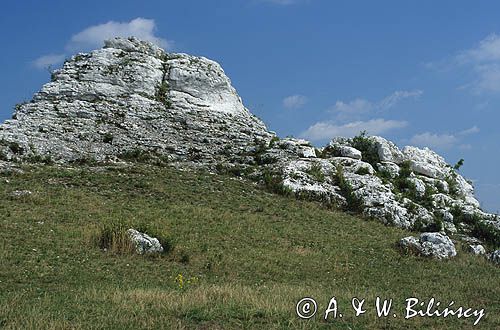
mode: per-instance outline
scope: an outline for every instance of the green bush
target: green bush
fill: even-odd
[[[123,152],[118,155],[118,159],[119,158],[126,161],[139,162],[147,162],[151,160],[153,156],[149,153],[143,150],[139,149],[134,149],[132,150],[128,150]]]
[[[380,162],[380,158],[379,158],[377,149],[373,142],[367,135],[366,131],[362,131],[359,135],[355,136],[352,140],[352,147],[362,152],[362,160],[369,163],[373,166]]]
[[[157,101],[162,103],[167,109],[171,108],[172,104],[171,100],[168,97],[169,85],[168,83],[165,79],[158,87],[156,93],[155,98]]]
[[[362,200],[356,196],[352,187],[346,179],[345,179],[343,167],[339,164],[336,168],[335,180],[340,189],[342,194],[346,200],[347,204],[347,209],[354,212],[361,212],[363,207]]]
[[[271,148],[274,147],[275,144],[280,140],[279,137],[275,136],[273,136],[269,143],[269,146],[267,147]]]
[[[106,143],[107,143],[111,144],[112,143],[114,138],[112,134],[110,132],[106,132],[103,137],[103,142]]]
[[[105,222],[99,225],[96,235],[93,239],[96,244],[100,249],[104,249],[111,252],[120,253],[133,253],[135,249],[126,231],[128,228],[124,224],[116,222],[110,223]]]
[[[468,224],[471,228],[470,234],[473,236],[482,240],[488,245],[496,249],[500,247],[500,231],[493,226],[483,221],[480,216],[476,213],[472,214],[473,215],[465,214],[456,204],[450,211],[454,218],[454,224],[458,225],[462,223]]]
[[[282,195],[291,195],[292,191],[287,187],[286,188],[283,184],[283,180],[281,176],[281,175],[272,172],[266,169],[263,173],[263,176],[262,176],[265,188],[269,191],[275,193]]]
[[[115,222],[117,221],[109,222],[105,221],[99,224],[92,240],[100,249],[104,249],[111,252],[121,254],[135,254],[136,249],[127,232],[128,229],[133,228],[142,233],[144,233],[152,237],[157,238],[163,248],[163,255],[174,250],[174,243],[172,238],[156,229],[144,224],[132,225],[125,222]]]
[[[362,175],[366,175],[370,174],[370,172],[368,168],[366,167],[360,167],[355,173],[355,174]]]
[[[10,142],[9,145],[10,150],[14,153],[14,154],[19,155],[24,153],[24,150],[20,144],[16,142]]]
[[[313,163],[305,172],[311,176],[314,180],[320,182],[324,182],[325,180],[325,176],[322,170],[322,168],[320,164],[318,163]]]
[[[35,154],[29,157],[28,156],[28,161],[32,163],[40,163],[48,165],[50,165],[54,163],[50,155],[47,155],[43,156],[39,154]]]
[[[496,249],[500,247],[500,231],[493,226],[489,224],[482,221],[476,221],[472,226],[471,235],[482,240],[493,248]]]

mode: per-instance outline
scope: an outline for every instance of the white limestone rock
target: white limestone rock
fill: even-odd
[[[486,253],[486,252],[485,248],[481,245],[480,244],[477,244],[473,245],[469,245],[469,252],[475,255],[485,255]]]
[[[382,137],[378,136],[373,136],[369,139],[373,141],[376,148],[379,158],[381,162],[390,162],[394,163],[399,164],[404,160],[403,154],[395,144],[389,141]]]
[[[500,249],[494,251],[488,256],[489,260],[498,265],[500,265]]]
[[[374,175],[375,171],[371,164],[362,161],[351,157],[334,157],[327,159],[335,166],[341,166],[345,172],[360,174],[361,173],[365,174]]]
[[[202,57],[196,57],[184,54],[169,54],[153,44],[133,38],[116,38],[105,42],[105,47],[86,54],[75,55],[53,74],[52,81],[44,85],[31,102],[18,106],[13,119],[0,125],[0,155],[8,160],[44,159],[61,163],[76,162],[83,160],[114,161],[137,151],[165,159],[215,164],[228,158],[245,162],[249,150],[262,143],[267,145],[273,136],[264,124],[247,110],[222,69],[217,63]],[[7,146],[15,142],[19,147],[13,151]],[[310,156],[311,151],[307,150],[305,155]]]
[[[130,239],[134,245],[138,254],[142,254],[161,253],[163,252],[163,248],[157,238],[154,238],[144,233],[142,233],[134,229],[128,229],[127,233]]]
[[[425,195],[426,187],[425,183],[421,180],[418,178],[413,177],[408,179],[414,187],[416,194],[418,197],[422,197]]]
[[[346,206],[346,200],[340,193],[340,188],[336,186],[332,176],[335,172],[335,169],[331,163],[322,159],[308,160],[304,159],[289,162],[283,170],[283,186],[291,191],[297,196],[302,198],[306,197],[318,200],[324,203],[342,206]],[[318,171],[321,173],[316,173]]]
[[[12,197],[17,198],[22,197],[29,196],[33,194],[32,191],[28,190],[16,190],[10,193],[11,198]]]
[[[340,156],[354,159],[361,160],[362,156],[362,152],[352,147],[346,146],[339,146],[339,150]]]
[[[399,244],[405,251],[414,253],[426,257],[431,257],[439,260],[453,258],[457,253],[454,244],[449,237],[443,234],[433,232],[431,233],[422,233],[419,239],[412,237],[407,237],[400,240]]]
[[[389,177],[393,179],[399,176],[400,167],[395,163],[391,162],[380,162],[382,163],[378,163],[377,166],[379,172],[386,172],[389,176]]]

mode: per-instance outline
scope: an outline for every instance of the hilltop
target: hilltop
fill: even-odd
[[[326,205],[351,211],[387,224],[417,231],[441,232],[470,243],[471,250],[480,254],[488,253],[493,260],[500,258],[500,253],[494,251],[500,246],[500,222],[497,216],[483,212],[475,197],[472,184],[458,173],[459,166],[452,166],[432,150],[408,146],[401,150],[393,143],[381,137],[360,135],[352,139],[336,137],[324,148],[315,148],[308,141],[291,138],[280,139],[246,108],[219,64],[203,57],[169,53],[151,43],[132,38],[117,38],[106,41],[102,49],[75,55],[63,65],[30,101],[16,106],[12,119],[0,125],[0,156],[4,168],[18,163],[73,164],[110,164],[124,162],[150,162],[216,170],[220,173],[231,173],[264,183],[273,191],[319,201]]]

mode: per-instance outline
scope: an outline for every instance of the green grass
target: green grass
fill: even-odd
[[[395,242],[411,233],[323,208],[318,204],[269,193],[251,183],[228,177],[143,165],[130,168],[62,168],[52,167],[26,169],[24,173],[0,178],[0,328],[11,329],[265,329],[388,329],[429,328],[470,329],[473,321],[453,318],[415,318],[407,321],[401,317],[376,319],[373,307],[375,296],[393,298],[398,313],[402,315],[404,298],[411,297],[426,299],[434,297],[446,304],[453,299],[457,305],[485,308],[487,315],[479,324],[480,329],[497,329],[500,322],[500,269],[482,259],[462,253],[454,260],[442,262],[401,255],[395,247]],[[147,256],[102,251],[92,238],[104,224],[122,222],[129,226],[148,227],[169,237],[174,248],[166,254]],[[336,296],[344,310],[344,318],[325,322],[319,315],[308,321],[299,320],[294,314],[296,301],[306,296],[313,296],[323,311],[331,297]],[[349,302],[352,297],[366,298],[368,310],[365,315],[355,318]],[[29,196],[11,197],[12,190],[32,190]],[[179,273],[185,280],[179,287]]]

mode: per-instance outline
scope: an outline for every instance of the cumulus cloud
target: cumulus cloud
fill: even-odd
[[[380,118],[372,119],[368,119],[369,115],[378,114],[394,107],[405,99],[411,98],[415,99],[420,97],[424,93],[420,90],[413,90],[411,91],[396,91],[382,99],[380,101],[372,102],[362,98],[357,98],[347,102],[339,100],[333,106],[328,109],[328,113],[332,114],[333,118],[323,121],[319,121],[301,133],[301,137],[314,141],[318,141],[330,139],[335,136],[339,136],[352,137],[364,131],[371,135],[380,135],[396,129],[404,128],[409,125],[406,121],[398,120],[389,120]]]
[[[457,147],[463,150],[468,150],[473,147],[469,144],[465,143],[461,143],[463,137],[473,134],[477,133],[481,130],[476,126],[458,132],[454,134],[446,133],[442,134],[427,132],[422,133],[414,135],[410,140],[410,143],[419,146],[425,146],[430,148],[439,149],[449,149],[453,147]]]
[[[341,125],[338,125],[332,122],[318,122],[311,126],[301,134],[301,137],[314,141],[330,139],[336,136],[352,137],[358,134],[362,131],[366,131],[370,135],[377,135],[385,133],[392,130],[406,127],[409,124],[405,121],[379,119],[373,119],[366,121],[356,121]]]
[[[32,62],[32,63],[36,68],[41,69],[51,68],[53,66],[59,64],[63,62],[65,58],[65,54],[50,54],[48,55],[42,56]]]
[[[295,109],[300,108],[306,104],[307,103],[307,99],[305,96],[301,95],[290,95],[292,96],[285,97],[282,102],[284,107],[288,109]]]
[[[91,26],[72,36],[66,47],[67,50],[72,51],[84,50],[97,48],[102,46],[104,40],[114,37],[127,37],[134,36],[140,39],[152,42],[164,48],[169,48],[170,45],[168,41],[155,35],[156,29],[156,24],[153,19],[137,18],[127,22],[120,22],[110,21],[106,23],[93,26]]]
[[[60,63],[70,54],[81,51],[87,51],[102,47],[104,40],[115,37],[127,37],[134,36],[140,39],[152,42],[166,49],[171,49],[172,42],[159,37],[155,34],[157,29],[154,19],[136,18],[128,22],[119,22],[113,21],[88,27],[72,36],[66,44],[65,48],[68,54],[51,54],[42,56],[33,61],[33,65],[38,68],[46,68]]]

